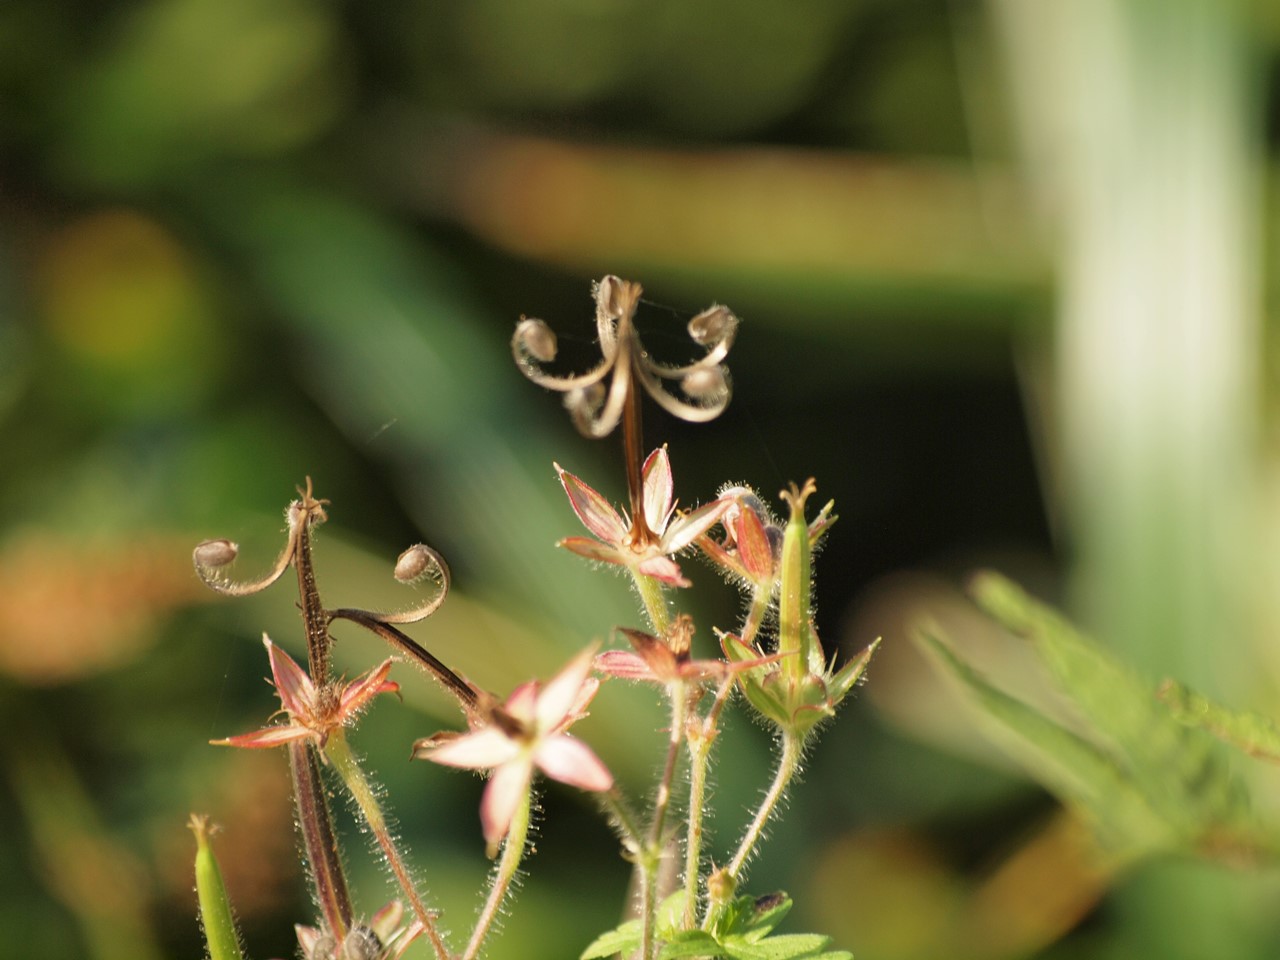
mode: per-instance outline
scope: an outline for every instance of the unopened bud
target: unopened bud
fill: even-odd
[[[701,400],[722,396],[727,390],[725,377],[721,369],[717,367],[695,369],[684,377],[681,384],[683,391],[690,397]]]
[[[703,346],[720,342],[736,325],[737,319],[727,307],[715,305],[692,318],[688,325],[689,335],[696,343]]]
[[[411,583],[434,569],[439,569],[441,565],[439,554],[422,544],[417,544],[405,550],[398,558],[395,566],[394,575],[397,580],[403,583]]]
[[[238,552],[238,544],[225,539],[212,539],[204,541],[197,545],[193,552],[193,559],[195,566],[203,568],[219,568],[227,565],[236,559]]]
[[[532,357],[540,362],[549,363],[555,359],[558,347],[556,335],[545,322],[539,319],[522,317],[515,334],[516,343]]]

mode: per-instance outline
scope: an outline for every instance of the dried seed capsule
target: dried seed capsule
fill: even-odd
[[[723,395],[727,389],[726,381],[721,368],[698,368],[687,374],[682,380],[681,387],[689,397],[700,400],[715,398]]]
[[[440,568],[440,558],[433,550],[422,544],[417,544],[405,550],[397,560],[394,572],[395,578],[402,583],[411,583],[429,572]]]
[[[516,342],[531,356],[539,362],[548,363],[554,360],[557,354],[558,347],[556,335],[545,322],[539,319],[522,317],[515,334]]]
[[[729,309],[721,305],[715,305],[693,317],[688,324],[689,335],[698,344],[704,346],[719,342],[736,325],[737,319]]]
[[[225,539],[212,539],[204,541],[197,545],[193,552],[193,561],[197,567],[210,568],[219,568],[227,565],[236,559],[238,552],[238,544]]]

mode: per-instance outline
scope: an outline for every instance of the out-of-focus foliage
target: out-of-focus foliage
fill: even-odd
[[[730,411],[710,428],[647,418],[647,442],[668,441],[688,507],[732,480],[772,493],[812,474],[842,515],[818,560],[819,633],[846,657],[886,635],[863,697],[832,726],[755,870],[795,897],[794,928],[819,930],[863,960],[964,956],[1248,958],[1276,953],[1273,875],[1150,859],[1128,872],[1099,866],[1094,837],[986,742],[972,711],[904,637],[923,609],[1000,690],[1044,691],[1045,674],[1024,645],[1008,645],[951,583],[980,562],[1038,584],[1138,677],[1171,676],[1222,701],[1280,716],[1274,423],[1275,189],[1279,20],[1270,5],[1204,0],[1092,0],[1056,5],[987,0],[814,0],[777,4],[554,0],[341,4],[311,0],[8,0],[0,5],[0,495],[0,957],[180,957],[200,952],[186,816],[203,810],[224,827],[217,850],[251,956],[290,956],[294,922],[311,920],[291,839],[284,759],[217,752],[206,741],[260,725],[271,705],[260,633],[299,652],[298,617],[285,590],[229,606],[203,591],[189,567],[190,546],[208,536],[237,538],[246,565],[269,563],[285,502],[307,474],[333,503],[316,552],[327,601],[395,604],[392,557],[421,539],[449,558],[456,594],[414,637],[483,686],[502,692],[635,617],[626,586],[551,545],[574,528],[550,465],[607,478],[618,451],[577,438],[558,406],[514,370],[506,344],[521,312],[551,320],[567,358],[590,355],[590,281],[610,271],[646,285],[639,322],[655,354],[680,350],[683,320],[714,299],[741,316]],[[405,841],[442,908],[469,917],[485,870],[475,819],[480,783],[406,762],[409,743],[454,718],[427,680],[397,666],[406,702],[376,705],[354,742],[388,786]],[[576,797],[549,789],[528,880],[491,956],[559,960],[618,922],[628,877],[609,832]],[[607,688],[581,729],[620,777],[639,779],[659,761],[662,714],[641,692]],[[760,729],[727,730],[714,795],[727,835],[761,789],[770,742]],[[734,593],[690,561],[703,652],[736,614]],[[390,895],[376,857],[355,850],[354,875],[371,911]],[[353,677],[386,653],[338,627],[338,660]],[[1242,774],[1259,809],[1279,807],[1280,787],[1261,765]]]

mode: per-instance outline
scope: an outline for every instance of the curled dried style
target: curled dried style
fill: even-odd
[[[238,545],[227,539],[205,540],[194,549],[193,562],[196,572],[209,587],[222,594],[239,597],[254,594],[275,583],[292,563],[297,573],[300,606],[308,648],[308,671],[313,683],[321,687],[329,680],[332,639],[328,628],[334,620],[342,619],[357,623],[408,656],[446,688],[469,714],[477,699],[476,689],[394,625],[418,622],[434,613],[446,599],[451,583],[449,568],[441,555],[423,543],[412,546],[399,555],[394,572],[397,581],[411,585],[430,579],[438,589],[415,606],[399,612],[377,612],[354,608],[325,609],[319,596],[311,554],[311,528],[326,521],[328,500],[314,498],[311,477],[306,478],[306,487],[297,489],[301,497],[286,507],[287,541],[270,572],[255,580],[233,581],[226,576],[226,568],[238,557]]]
[[[609,274],[595,285],[596,323],[602,361],[586,374],[559,376],[546,372],[541,365],[554,361],[558,350],[555,334],[543,320],[522,317],[512,339],[512,353],[522,373],[536,384],[565,394],[565,404],[579,432],[589,438],[601,438],[612,432],[621,421],[629,489],[633,542],[644,547],[657,539],[644,518],[642,477],[643,445],[641,424],[640,387],[667,412],[689,422],[708,422],[721,414],[732,396],[728,370],[723,364],[736,334],[738,319],[726,306],[714,305],[689,320],[688,331],[692,341],[706,350],[705,356],[690,364],[675,366],[655,361],[638,336],[633,320],[643,287]],[[667,384],[678,384],[680,396],[670,391]]]

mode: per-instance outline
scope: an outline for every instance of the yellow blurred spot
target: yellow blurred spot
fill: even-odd
[[[70,225],[53,239],[40,264],[40,294],[49,331],[67,350],[95,366],[136,372],[172,358],[205,315],[205,307],[192,263],[184,250],[161,225],[131,210],[117,210],[93,214]]]

